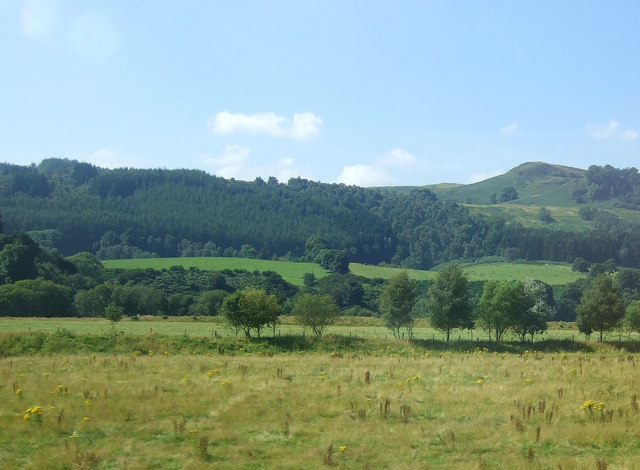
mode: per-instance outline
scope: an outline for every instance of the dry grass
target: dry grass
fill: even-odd
[[[300,353],[279,355],[122,355],[24,357],[0,359],[0,468],[31,468],[126,469],[265,468],[293,469],[306,468],[385,469],[462,468],[560,468],[565,469],[640,468],[638,389],[638,357],[611,351],[563,354],[497,354],[482,350],[459,353],[416,352],[408,348],[402,351],[382,350],[366,355]],[[25,421],[25,411],[35,405],[43,407],[42,423],[33,415]],[[589,399],[596,404],[590,409],[580,409]]]

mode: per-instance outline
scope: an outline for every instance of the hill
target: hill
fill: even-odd
[[[618,170],[608,166],[583,170],[542,163],[525,163],[500,176],[472,185],[438,185],[427,188],[389,188],[367,189],[351,186],[319,183],[294,177],[284,184],[272,178],[250,182],[228,180],[194,170],[105,169],[68,159],[44,159],[39,165],[25,166],[0,164],[0,212],[6,233],[27,232],[40,245],[67,255],[82,251],[95,252],[101,259],[213,256],[311,261],[315,258],[306,243],[314,236],[321,236],[324,248],[341,251],[353,262],[425,269],[453,260],[471,260],[495,255],[515,259],[573,262],[578,256],[592,262],[614,261],[624,266],[640,266],[640,239],[637,225],[640,220],[640,178],[635,169]]]
[[[571,197],[577,186],[585,180],[587,171],[575,168],[538,162],[531,162],[521,164],[504,174],[479,182],[467,185],[444,187],[438,185],[426,187],[434,192],[439,198],[466,204],[494,204],[501,201],[501,196],[506,188],[512,187],[516,189],[517,197],[509,201],[514,204],[545,206],[576,206],[576,201]]]

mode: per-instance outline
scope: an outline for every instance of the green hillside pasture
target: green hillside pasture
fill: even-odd
[[[519,223],[526,227],[535,228],[540,228],[544,227],[552,229],[579,232],[585,231],[590,229],[589,222],[582,220],[578,214],[579,206],[545,206],[550,212],[555,222],[549,223],[542,222],[539,218],[540,205],[526,205],[510,203],[503,203],[493,205],[465,205],[473,213],[477,213],[491,217],[499,217],[511,222]]]
[[[112,260],[104,261],[105,267],[110,268],[132,269],[136,268],[141,269],[151,268],[156,269],[167,269],[172,266],[180,265],[186,268],[195,267],[205,270],[244,269],[248,271],[273,271],[278,273],[287,281],[299,286],[303,285],[304,273],[312,273],[318,278],[326,276],[330,273],[314,263],[301,263],[278,261],[269,261],[240,258],[227,258],[203,257],[201,258],[163,258]],[[471,281],[496,280],[500,281],[519,280],[530,278],[538,279],[552,285],[563,285],[580,278],[580,274],[572,271],[569,265],[556,264],[550,263],[544,264],[509,262],[473,264],[464,267]],[[398,275],[404,269],[351,263],[350,270],[353,274],[368,278],[390,279]],[[434,279],[437,273],[433,271],[407,269],[410,278],[421,281]]]
[[[482,263],[465,265],[464,270],[467,274],[470,281],[484,281],[493,280],[500,281],[523,280],[529,278],[537,279],[552,285],[564,285],[574,281],[579,278],[582,274],[572,271],[570,265],[548,263],[542,264],[510,262],[499,262],[495,263]],[[399,268],[381,267],[351,263],[349,268],[354,274],[370,278],[378,278],[389,279],[395,277],[403,270]],[[433,280],[437,273],[433,271],[405,270],[413,280]]]
[[[187,268],[193,267],[203,270],[219,271],[227,269],[233,270],[238,269],[243,269],[250,272],[257,271],[261,272],[273,271],[281,275],[283,279],[295,285],[302,286],[305,273],[313,273],[318,279],[326,276],[330,273],[315,263],[300,263],[225,257],[181,257],[179,258],[151,258],[139,259],[105,260],[104,264],[106,268],[135,269],[145,269],[150,268],[159,270],[178,265]]]
[[[374,279],[374,278],[389,279],[396,277],[401,271],[406,271],[411,279],[420,281],[425,280],[431,280],[435,278],[437,272],[411,269],[406,269],[387,267],[383,267],[372,265],[366,265],[358,263],[350,263],[349,268],[353,274],[367,278]]]
[[[40,469],[44,468],[215,469],[365,469],[421,469],[425,468],[468,469],[573,469],[640,468],[640,417],[637,400],[637,356],[624,352],[608,351],[565,353],[493,353],[480,348],[467,353],[419,351],[395,342],[364,355],[296,352],[277,354],[219,354],[179,355],[156,353],[66,355],[13,357],[1,361],[0,468]]]
[[[500,263],[486,263],[469,265],[464,268],[471,281],[481,281],[494,280],[501,281],[524,280],[529,278],[539,280],[551,285],[566,285],[585,275],[571,270],[571,266],[563,264],[554,264],[514,263],[502,262]]]

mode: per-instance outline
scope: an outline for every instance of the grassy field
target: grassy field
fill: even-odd
[[[110,260],[104,261],[106,268],[141,269],[149,268],[158,269],[167,269],[172,266],[179,265],[189,268],[193,266],[203,270],[244,269],[250,271],[274,271],[293,284],[299,286],[303,285],[304,273],[313,273],[318,279],[330,274],[315,263],[301,263],[278,261],[269,261],[240,258],[228,258],[204,257],[202,258],[167,258]],[[465,270],[472,281],[488,280],[492,279],[500,281],[521,280],[528,278],[538,279],[552,285],[560,285],[569,283],[580,277],[579,273],[572,271],[569,265],[551,263],[547,264],[508,262],[498,263],[478,263],[465,266]],[[403,269],[351,263],[350,270],[353,274],[369,278],[391,279],[399,274]],[[436,271],[406,270],[411,278],[417,280],[430,280],[436,277]]]
[[[152,334],[203,337],[234,336],[234,332],[221,317],[200,317],[196,322],[189,317],[172,317],[166,320],[154,316],[137,321],[125,319],[115,325],[115,331],[128,335],[145,335]],[[110,322],[104,319],[52,318],[0,318],[0,332],[32,333],[37,332],[54,333],[62,331],[78,335],[101,335],[108,334],[114,330]],[[324,334],[367,339],[391,339],[392,335],[379,318],[343,317],[334,324],[327,327]],[[270,328],[264,329],[261,336],[267,338],[289,335],[311,335],[311,330],[305,331],[302,326],[295,324],[294,317],[281,317],[280,323],[275,331]],[[549,332],[535,336],[536,341],[549,340],[582,339],[575,328],[562,324],[563,328],[559,328],[552,322]],[[424,319],[417,319],[413,337],[417,340],[429,340],[442,341],[446,338],[444,334],[429,327]],[[452,340],[482,341],[490,339],[483,330],[456,331],[451,334]],[[605,339],[620,340],[620,335],[616,331],[605,335]]]
[[[304,274],[312,273],[318,278],[322,278],[330,273],[315,263],[299,263],[241,258],[219,257],[182,257],[180,258],[160,258],[138,259],[106,260],[104,264],[106,268],[136,269],[145,269],[150,268],[160,270],[179,265],[186,268],[193,267],[203,270],[221,271],[227,269],[243,269],[251,272],[256,271],[274,271],[281,275],[284,280],[299,286],[303,285]]]
[[[640,468],[640,420],[636,383],[638,356],[604,347],[599,350],[570,353],[494,353],[482,347],[463,352],[433,351],[400,341],[375,341],[366,353],[300,351],[275,353],[250,352],[239,347],[235,353],[172,354],[142,350],[127,354],[41,355],[0,359],[0,398],[0,468],[46,469],[193,469],[206,468],[229,469],[325,469],[413,469],[436,468],[459,469],[605,469]]]

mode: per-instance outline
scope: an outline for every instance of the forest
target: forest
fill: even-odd
[[[572,196],[581,207],[580,216],[591,225],[587,232],[574,232],[550,227],[532,228],[500,218],[473,214],[462,204],[438,199],[432,191],[418,188],[402,194],[391,190],[320,183],[298,178],[282,183],[273,177],[247,182],[213,176],[198,170],[135,169],[124,168],[109,170],[73,160],[49,158],[36,165],[0,164],[0,208],[6,234],[25,232],[41,246],[67,256],[80,252],[94,253],[100,259],[132,258],[136,257],[221,256],[297,260],[304,259],[308,237],[319,236],[326,240],[330,249],[342,252],[349,261],[371,264],[426,269],[454,260],[466,260],[490,256],[568,262],[581,258],[591,263],[601,263],[611,259],[619,266],[640,267],[640,235],[637,226],[607,210],[590,204],[605,200],[616,207],[637,208],[640,187],[637,170],[591,166]]]

